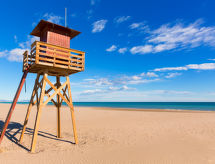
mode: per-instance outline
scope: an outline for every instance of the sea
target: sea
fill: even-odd
[[[105,107],[120,108],[124,108],[143,109],[161,109],[186,110],[191,110],[210,111],[215,111],[215,102],[73,102],[74,106],[91,107]],[[16,104],[27,104],[30,102],[19,102]],[[13,103],[11,102],[0,102],[1,103]],[[51,103],[47,104],[50,105],[54,105]],[[63,105],[66,105],[66,103],[63,103]]]

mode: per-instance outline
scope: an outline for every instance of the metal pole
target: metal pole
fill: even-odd
[[[65,27],[67,27],[67,8],[65,8]]]

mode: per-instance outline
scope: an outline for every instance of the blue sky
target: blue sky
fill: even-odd
[[[139,0],[129,0],[125,1],[121,0],[80,0],[76,1],[72,0],[52,1],[21,1],[5,1],[1,2],[0,11],[0,18],[1,22],[0,31],[0,72],[1,76],[0,85],[0,100],[12,100],[22,75],[22,54],[24,50],[29,49],[31,44],[36,38],[29,35],[41,18],[59,24],[64,25],[64,9],[67,8],[68,14],[68,26],[82,32],[82,33],[71,41],[71,48],[81,50],[86,52],[86,67],[84,72],[78,73],[70,76],[74,101],[215,101],[215,88],[214,84],[215,78],[215,23],[214,8],[215,2],[207,0],[192,0],[188,1],[182,0],[153,0],[149,1]],[[29,74],[27,80],[27,92],[22,91],[20,100],[28,100],[32,91],[35,78],[35,74]]]

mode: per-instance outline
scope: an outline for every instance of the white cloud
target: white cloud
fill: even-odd
[[[158,79],[147,79],[133,80],[127,81],[126,84],[134,84],[132,85],[141,84],[149,83],[153,82],[160,81],[160,79],[156,78]]]
[[[189,70],[185,67],[166,67],[162,68],[157,68],[153,70],[155,71],[176,71],[185,70]]]
[[[182,74],[180,73],[176,73],[178,72],[174,73],[169,73],[164,77],[169,78],[173,78],[177,76],[180,76]]]
[[[9,50],[0,51],[0,57],[2,57],[6,58],[10,61],[21,62],[23,59],[23,54],[27,49],[29,53],[30,52],[29,49],[31,45],[34,41],[39,39],[40,38],[36,37],[28,35],[27,40],[27,41],[19,43],[18,42],[19,48],[16,48]],[[15,41],[17,39],[16,34],[14,37]]]
[[[9,51],[7,50],[0,52],[0,57],[4,57],[8,59],[9,61],[13,61],[20,62],[23,60],[23,54],[25,50],[26,52],[26,49],[16,48],[14,49],[13,49]]]
[[[190,64],[186,66],[188,69],[192,69],[203,70],[214,70],[215,68],[215,63],[204,63],[202,64]]]
[[[39,39],[39,37],[33,36],[28,35],[27,37],[27,41],[19,43],[19,46],[24,49],[25,47],[25,49],[29,49],[31,45],[34,41],[38,41]]]
[[[201,24],[200,20],[195,21],[195,22],[188,25],[187,26],[182,23],[179,23],[172,26],[169,24],[163,25],[159,28],[153,31],[152,30],[152,35],[151,35],[149,40],[148,41],[152,43],[159,44],[168,45],[162,50],[167,50],[172,49],[178,47],[182,48],[185,47],[196,47],[204,44],[205,45],[215,46],[215,27],[211,26],[212,27],[201,26]]]
[[[127,50],[127,48],[121,48],[117,51],[120,53],[125,53]]]
[[[136,76],[132,76],[132,80],[140,80],[141,78],[141,77],[134,75]]]
[[[177,70],[177,71],[193,69],[196,70],[214,70],[215,68],[215,63],[204,63],[200,64],[190,64],[185,66],[179,67],[171,67],[157,68],[153,70],[155,71],[173,71]]]
[[[144,24],[146,23],[141,22],[137,23],[133,23],[128,27],[131,29],[133,29],[144,30],[148,28],[148,26]]]
[[[110,93],[117,92],[126,91],[130,91],[135,90],[135,88],[131,88],[125,85],[121,86],[123,87],[113,87],[111,86],[107,88],[103,89],[98,89],[86,90],[80,93],[82,95],[91,95],[95,94]]]
[[[93,26],[92,33],[100,32],[104,29],[107,22],[107,20],[100,20],[98,21],[97,21],[92,24]]]
[[[43,18],[50,22],[57,24],[61,24],[61,20],[62,20],[64,19],[60,16],[55,15],[52,13],[45,13],[43,16]]]
[[[147,72],[146,76],[151,77],[158,77],[158,75],[153,72]]]
[[[124,91],[135,90],[135,88],[131,88],[125,85],[121,86],[123,87],[109,87],[108,90],[111,91]]]
[[[181,23],[176,24],[172,26],[169,24],[163,25],[159,28],[153,31],[152,30],[152,35],[150,40],[148,41],[154,43],[172,44],[176,44],[181,47],[182,46],[189,46],[194,47],[198,46],[202,43],[203,44],[215,45],[215,41],[211,38],[215,38],[215,27],[207,27],[201,26],[201,24],[199,20],[197,20],[197,21],[188,25],[187,26]]]
[[[121,23],[126,21],[130,19],[130,16],[120,16],[122,17],[118,17],[114,19],[116,23]]]
[[[124,86],[127,85],[131,85],[142,84],[155,82],[161,80],[157,78],[158,76],[158,75],[152,72],[150,72],[146,74],[146,77],[150,77],[150,79],[146,79],[145,77],[141,76],[142,74],[137,75],[129,76],[124,75],[118,76],[115,78],[106,78],[88,79],[84,79],[82,83],[80,84],[84,87],[98,88],[111,87],[118,87],[122,85]]]
[[[114,45],[112,45],[112,46],[106,49],[106,51],[111,52],[116,51],[117,47]]]
[[[85,95],[86,93],[86,95],[99,93],[103,93],[104,92],[100,89],[95,89],[93,90],[86,90],[81,93],[81,94]]]
[[[20,62],[23,60],[23,54],[26,50],[27,49],[16,48],[14,50],[13,48],[10,52],[9,50],[8,56],[9,57],[7,57],[9,61],[13,61]]]
[[[133,54],[137,54],[138,53],[142,54],[149,53],[153,51],[153,49],[152,45],[147,45],[143,46],[136,46],[130,49],[130,52]]]
[[[161,80],[157,78],[156,79],[154,78],[147,79],[143,78],[144,77],[140,75],[142,74],[138,75],[128,76],[122,76],[118,78],[112,79],[111,81],[112,85],[116,86],[117,85],[132,85],[141,84],[155,82]]]
[[[137,48],[141,49],[141,48],[146,46],[150,46],[150,50],[148,51],[137,51],[133,52],[133,54],[140,53],[138,54],[152,53],[156,53],[169,50],[178,49],[192,48],[204,45],[204,46],[208,46],[215,47],[215,26],[203,26],[201,19],[196,21],[187,25],[183,24],[184,23],[169,24],[165,24],[154,30],[153,30],[146,32],[151,35],[148,37],[146,37],[146,41],[145,45],[136,46],[131,49],[131,54],[133,49]],[[143,23],[134,23],[129,26],[132,29],[143,29],[147,26]]]
[[[106,50],[106,51],[111,52],[115,51],[117,48],[115,45],[113,45],[107,49]]]
[[[173,49],[177,46],[174,44],[160,44],[156,45],[153,49],[154,49],[153,52],[155,53],[167,50],[169,50]]]
[[[86,82],[83,82],[83,84],[89,86],[90,85],[98,87],[104,86],[108,86],[113,84],[112,83],[109,79],[105,78],[100,78],[98,79],[87,79],[83,80]]]
[[[2,51],[0,51],[0,58],[7,56],[8,51],[6,50]]]

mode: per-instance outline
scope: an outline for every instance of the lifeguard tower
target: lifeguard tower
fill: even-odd
[[[34,36],[40,37],[40,41],[35,41],[31,46],[30,55],[27,50],[23,53],[23,71],[24,73],[7,117],[3,128],[1,132],[0,140],[0,144],[5,133],[20,93],[28,73],[36,73],[37,75],[34,86],[29,105],[28,106],[26,115],[21,135],[19,141],[21,143],[25,132],[32,106],[37,105],[37,113],[34,127],[34,131],[31,146],[31,152],[35,152],[35,149],[38,132],[41,113],[42,108],[50,101],[56,106],[57,110],[57,137],[60,138],[61,136],[61,129],[60,110],[63,100],[69,106],[71,113],[75,143],[78,143],[75,121],[70,84],[69,75],[83,71],[84,71],[85,57],[85,52],[80,51],[78,50],[70,49],[70,40],[80,34],[80,32],[66,27],[43,20],[42,19],[30,34]],[[56,83],[53,84],[49,79],[48,76],[56,76]],[[66,81],[62,83],[61,81],[61,77],[66,77]],[[47,87],[49,84],[49,88]]]

